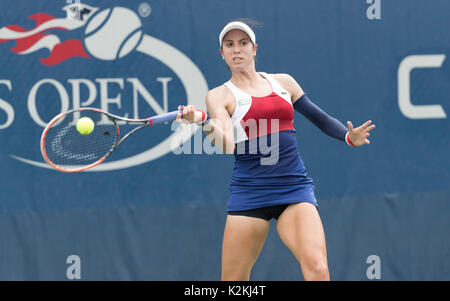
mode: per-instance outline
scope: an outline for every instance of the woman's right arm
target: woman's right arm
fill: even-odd
[[[213,144],[227,154],[233,154],[235,146],[234,139],[234,132],[232,122],[228,108],[231,102],[230,95],[225,87],[222,86],[209,91],[206,96],[206,105],[210,120],[207,124],[202,127],[203,131]]]

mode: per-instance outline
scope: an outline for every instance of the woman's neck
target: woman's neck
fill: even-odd
[[[247,71],[240,71],[234,72],[232,73],[231,82],[237,86],[241,87],[242,88],[253,88],[257,85],[256,84],[260,79],[260,75],[254,69]]]

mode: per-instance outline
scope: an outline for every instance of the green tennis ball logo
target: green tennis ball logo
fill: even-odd
[[[82,117],[84,118],[79,119],[76,125],[77,130],[79,133],[83,135],[87,135],[91,133],[94,129],[94,123],[91,118],[87,117]]]

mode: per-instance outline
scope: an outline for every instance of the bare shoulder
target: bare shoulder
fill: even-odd
[[[214,114],[214,111],[224,109],[231,113],[234,109],[234,96],[230,90],[223,84],[223,85],[214,88],[208,91],[206,98],[206,103],[208,111]]]
[[[285,82],[288,83],[296,80],[290,75],[286,73],[277,73],[275,74],[271,74],[275,79],[281,83],[281,82]]]
[[[230,94],[231,96],[231,93],[227,87],[223,84],[208,91],[207,96],[207,98],[212,99],[220,98],[222,99]]]
[[[272,74],[272,77],[276,80],[277,80],[279,84],[291,94],[291,98],[293,102],[294,102],[302,96],[303,96],[304,92],[300,85],[299,84],[291,75],[284,73],[279,73],[277,74]]]

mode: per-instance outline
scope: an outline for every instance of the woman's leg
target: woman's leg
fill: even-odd
[[[269,221],[259,218],[235,215],[228,215],[226,222],[223,241],[222,252],[222,272],[221,279],[225,281],[242,281],[249,280],[251,270],[261,251],[270,226]]]
[[[277,224],[277,230],[281,239],[292,252],[299,262],[301,266],[302,272],[305,280],[330,280],[327,261],[325,235],[320,217],[316,208],[313,204],[306,202],[289,205],[283,212],[278,219]]]

